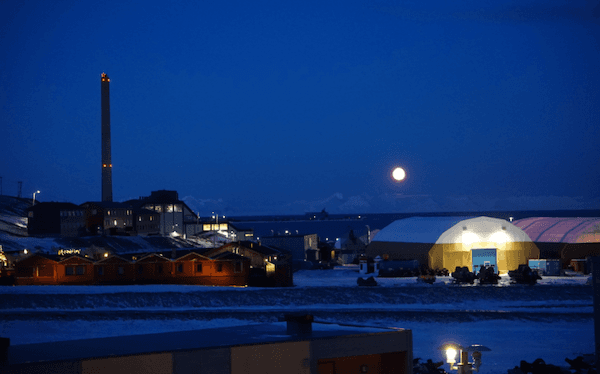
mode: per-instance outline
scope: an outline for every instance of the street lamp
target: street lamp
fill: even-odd
[[[41,192],[38,190],[34,192],[33,193],[33,198],[32,205],[35,205],[35,198],[36,194],[38,194]]]
[[[491,349],[479,344],[471,345],[465,348],[458,344],[454,343],[446,343],[437,349],[444,351],[446,357],[446,361],[450,366],[450,370],[456,370],[458,374],[469,374],[473,372],[473,370],[478,371],[482,363],[481,360],[481,351],[491,351]],[[471,353],[474,362],[469,362],[469,352]]]
[[[215,227],[218,232],[218,214],[217,214],[214,212],[211,213],[213,214],[212,218],[216,219],[216,223]],[[213,248],[216,248],[216,232],[217,231],[213,230]]]

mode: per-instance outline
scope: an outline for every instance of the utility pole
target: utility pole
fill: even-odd
[[[600,257],[591,257],[592,269],[593,297],[594,313],[593,317],[594,321],[595,351],[596,363],[596,368],[598,368],[598,358],[600,354]]]

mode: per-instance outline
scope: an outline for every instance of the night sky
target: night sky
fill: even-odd
[[[38,200],[80,202],[101,200],[100,117],[100,74],[110,76],[113,184],[115,202],[148,195],[155,189],[177,190],[180,197],[203,215],[215,210],[228,214],[299,213],[326,208],[332,212],[384,212],[480,209],[570,209],[599,207],[600,163],[600,8],[597,1],[564,0],[464,1],[340,1],[336,2],[228,1],[170,3],[163,1],[0,1],[0,172],[3,194],[17,196],[18,181],[22,181],[24,198],[39,190]],[[394,166],[405,167],[408,179],[399,184],[390,175]]]

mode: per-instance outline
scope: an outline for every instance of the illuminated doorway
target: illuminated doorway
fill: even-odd
[[[472,249],[472,268],[474,274],[478,274],[481,269],[487,266],[493,267],[495,273],[498,274],[497,257],[497,248],[481,248],[479,249]]]

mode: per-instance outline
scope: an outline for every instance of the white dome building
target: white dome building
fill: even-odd
[[[372,257],[379,256],[393,260],[418,260],[421,265],[425,265],[432,269],[446,269],[453,272],[456,268],[465,266],[476,272],[483,266],[493,266],[497,272],[504,273],[517,269],[520,264],[527,264],[529,259],[539,259],[539,250],[524,231],[505,220],[488,217],[412,217],[394,222],[379,232],[367,249],[367,256]]]

